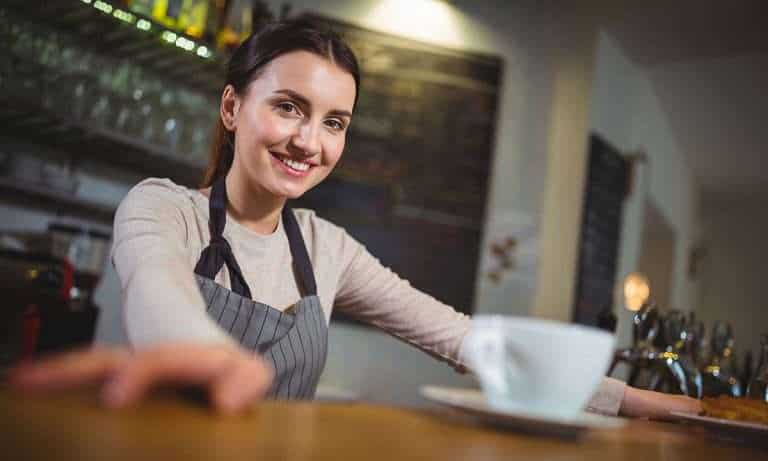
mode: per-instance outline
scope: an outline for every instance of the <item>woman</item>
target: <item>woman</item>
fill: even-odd
[[[160,382],[194,383],[208,389],[216,409],[234,412],[263,397],[312,398],[325,362],[328,323],[332,306],[381,328],[461,370],[460,345],[470,325],[469,318],[414,288],[383,266],[343,230],[305,210],[292,210],[285,201],[298,197],[328,177],[341,156],[359,91],[359,69],[353,52],[337,37],[299,21],[273,24],[245,41],[235,52],[229,64],[214,147],[202,190],[191,190],[162,179],[147,179],[131,190],[116,212],[112,258],[123,288],[124,327],[135,351],[98,349],[71,354],[17,370],[12,381],[23,388],[32,389],[79,385],[94,380],[107,380],[102,393],[107,404],[118,407],[139,399],[150,386]],[[619,381],[606,379],[589,406],[593,411],[662,417],[669,409],[696,410],[698,401],[628,389]]]

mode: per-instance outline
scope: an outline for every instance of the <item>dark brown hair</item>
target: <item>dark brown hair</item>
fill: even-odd
[[[355,104],[359,93],[360,75],[357,60],[353,52],[337,34],[306,20],[288,20],[268,24],[245,40],[234,52],[227,65],[225,86],[231,84],[238,95],[244,96],[249,84],[259,76],[266,65],[279,56],[294,51],[307,51],[326,58],[351,74],[355,82]],[[232,165],[234,154],[234,133],[226,129],[220,117],[215,127],[208,164],[205,171],[201,187],[209,187],[220,177],[227,174]]]

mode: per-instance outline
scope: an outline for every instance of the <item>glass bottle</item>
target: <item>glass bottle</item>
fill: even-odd
[[[187,35],[198,38],[202,37],[205,31],[209,6],[209,0],[184,0],[182,6],[178,24],[180,30],[184,31]]]
[[[253,4],[252,0],[232,0],[227,4],[226,12],[217,36],[217,48],[225,50],[231,50],[235,48],[246,38],[250,35],[253,29]]]
[[[129,2],[129,7],[131,11],[141,14],[148,17],[152,16],[155,0],[133,0]]]

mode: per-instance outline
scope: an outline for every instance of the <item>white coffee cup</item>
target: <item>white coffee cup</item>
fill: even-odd
[[[615,339],[612,334],[596,328],[527,317],[518,317],[495,315],[481,315],[473,317],[470,330],[462,345],[462,354],[471,370],[476,374],[490,406],[498,410],[565,419],[577,417],[599,385],[609,365],[614,349]]]

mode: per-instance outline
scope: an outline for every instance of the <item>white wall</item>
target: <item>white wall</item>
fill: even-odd
[[[671,294],[672,274],[672,270],[674,267],[675,245],[673,234],[665,235],[648,235],[646,227],[641,244],[642,252],[638,262],[638,270],[648,278],[650,286],[653,287],[653,301],[662,306],[670,306],[672,298]]]
[[[729,320],[734,327],[735,347],[740,353],[750,349],[757,355],[760,334],[768,334],[768,306],[764,297],[766,290],[766,262],[768,258],[768,216],[765,212],[765,202],[740,200],[736,202],[717,203],[704,202],[702,209],[703,234],[702,242],[706,252],[701,266],[700,291],[697,313],[709,328],[718,320]]]
[[[534,316],[569,322],[573,317],[575,285],[588,158],[587,144],[590,121],[589,109],[591,96],[596,38],[596,25],[587,20],[592,16],[579,16],[558,25],[557,34],[558,46],[553,55],[551,66],[553,77],[552,115],[548,123],[547,152],[548,166],[545,178],[545,191],[541,205],[541,230],[539,244],[539,265],[536,296],[531,312]]]
[[[617,274],[617,282],[629,273],[636,270],[640,259],[646,200],[651,202],[670,225],[675,235],[675,249],[670,308],[689,310],[696,303],[696,285],[686,275],[687,255],[697,236],[697,186],[675,138],[669,121],[645,72],[628,58],[615,39],[601,31],[598,45],[591,113],[592,129],[623,152],[644,152],[649,161],[639,165],[635,175],[635,188],[625,204]],[[631,313],[624,309],[617,292],[615,307],[619,319],[618,340],[620,345],[629,345],[631,336],[630,323]]]

